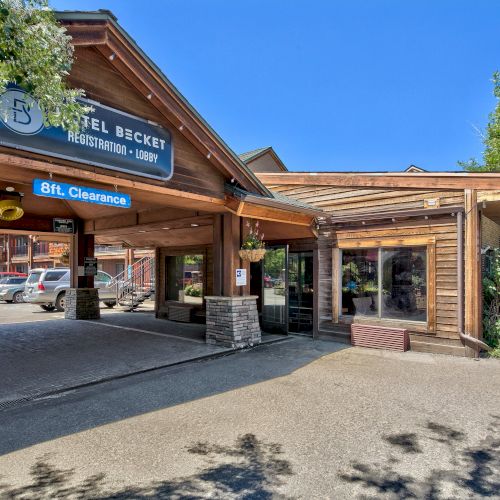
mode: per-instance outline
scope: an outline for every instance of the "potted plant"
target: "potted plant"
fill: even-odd
[[[244,240],[241,248],[239,251],[239,255],[243,260],[251,262],[257,262],[263,259],[266,252],[264,240],[264,233],[259,233],[259,222],[257,221],[254,225],[247,221],[246,225],[249,230]]]

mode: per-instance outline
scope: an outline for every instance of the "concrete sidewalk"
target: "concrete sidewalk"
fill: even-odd
[[[62,390],[143,371],[225,353],[232,350],[206,344],[204,339],[205,325],[175,323],[157,319],[150,313],[103,312],[100,321],[75,321],[58,318],[22,323],[2,324],[0,330],[0,406],[6,406]]]

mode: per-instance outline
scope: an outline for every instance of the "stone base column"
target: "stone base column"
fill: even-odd
[[[235,348],[242,348],[255,345],[261,343],[261,332],[257,308],[256,296],[223,297],[221,296],[210,296],[205,298],[206,302],[206,342],[209,344]]]
[[[65,298],[65,319],[84,320],[89,320],[100,319],[100,314],[98,289],[94,288],[71,288],[66,291]]]

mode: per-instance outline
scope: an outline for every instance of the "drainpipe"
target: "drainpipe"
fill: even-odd
[[[463,212],[457,212],[457,289],[458,293],[457,302],[457,327],[459,336],[462,344],[475,350],[477,357],[482,349],[488,351],[492,348],[480,340],[468,334],[464,333],[464,236],[464,229]]]

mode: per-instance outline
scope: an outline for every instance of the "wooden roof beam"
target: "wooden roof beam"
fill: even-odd
[[[482,190],[500,189],[500,173],[413,173],[348,173],[326,172],[289,172],[287,173],[256,173],[257,177],[267,186],[302,186],[306,185],[359,188],[357,187],[412,189],[443,190],[484,189]]]

